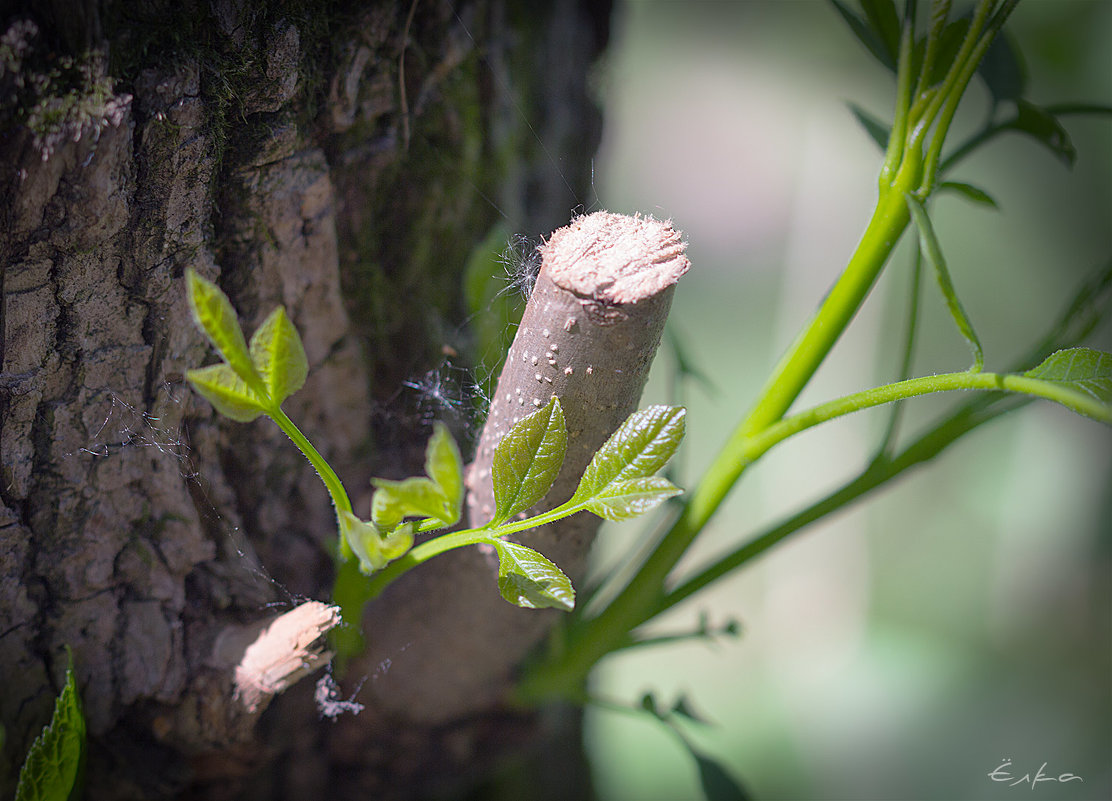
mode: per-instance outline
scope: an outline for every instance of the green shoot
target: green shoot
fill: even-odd
[[[56,699],[52,719],[33,743],[21,768],[15,797],[16,801],[62,801],[79,798],[85,757],[86,725],[76,684],[71,654],[64,687]]]
[[[189,270],[187,274],[189,303],[195,320],[223,358],[221,363],[187,372],[188,381],[221,413],[235,421],[249,422],[265,414],[284,430],[314,466],[331,494],[337,517],[339,563],[333,595],[350,627],[335,642],[342,659],[352,656],[362,646],[358,632],[363,605],[408,570],[449,549],[480,544],[494,546],[499,558],[498,588],[504,599],[520,607],[573,610],[576,596],[569,580],[551,561],[527,546],[504,539],[508,536],[585,511],[613,521],[640,516],[681,491],[657,473],[673,455],[684,434],[684,409],[657,405],[631,415],[593,457],[572,499],[556,508],[530,518],[525,512],[545,498],[563,464],[567,443],[563,411],[557,397],[513,426],[496,449],[492,469],[496,516],[486,525],[441,536],[414,548],[414,534],[452,527],[460,521],[464,494],[463,463],[458,447],[445,426],[437,423],[426,450],[425,475],[401,480],[374,479],[370,520],[358,518],[336,473],[283,412],[280,405],[304,384],[309,369],[299,335],[280,306],[246,343],[230,301],[216,285]]]

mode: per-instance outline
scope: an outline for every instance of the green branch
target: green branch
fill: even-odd
[[[267,414],[301,451],[314,468],[329,492],[332,502],[337,512],[352,512],[352,506],[348,495],[340,479],[331,466],[283,411],[280,407],[266,411]]]
[[[726,555],[715,558],[711,563],[680,583],[663,597],[654,611],[653,616],[668,610],[717,580],[724,577],[763,553],[793,533],[863,498],[904,472],[930,461],[963,436],[983,424],[1030,402],[1032,398],[1014,395],[1003,397],[995,394],[978,396],[894,455],[879,457],[857,476],[827,496],[772,527]]]

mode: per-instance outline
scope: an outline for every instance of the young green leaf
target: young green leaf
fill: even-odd
[[[371,483],[377,488],[372,500],[372,522],[384,532],[393,529],[404,517],[411,516],[433,519],[442,526],[452,526],[460,519],[463,496],[462,461],[457,445],[444,424],[437,423],[426,449],[425,467],[428,477],[415,477],[399,481],[374,478]]]
[[[446,516],[439,518],[447,525],[454,525],[460,518],[464,493],[462,460],[458,446],[445,425],[438,422],[434,425],[434,431],[427,445],[425,465],[427,475],[439,488],[444,498]]]
[[[906,197],[911,216],[918,229],[920,250],[933,268],[945,301],[961,334],[966,340],[973,354],[974,362],[970,369],[974,372],[979,372],[983,369],[984,359],[982,346],[969,318],[958,298],[953,284],[938,240],[926,210],[918,199],[908,192]]]
[[[1038,366],[1024,373],[1024,377],[1055,383],[1070,391],[1067,395],[1057,400],[1064,405],[1082,414],[1093,416],[1083,404],[1070,402],[1069,393],[1074,393],[1107,406],[1112,406],[1112,354],[1094,349],[1080,347],[1057,351],[1049,356]],[[1111,408],[1108,416],[1112,416]]]
[[[879,31],[874,30],[870,23],[853,12],[840,0],[831,0],[831,2],[858,39],[885,67],[894,72],[896,71],[896,62],[891,51]]]
[[[284,400],[296,392],[304,385],[308,372],[308,362],[299,334],[282,306],[277,306],[251,337],[249,348],[251,359],[267,390],[272,403],[280,406]]]
[[[84,763],[86,728],[71,661],[66,673],[66,683],[56,700],[51,722],[34,741],[21,769],[15,797],[16,801],[64,801],[74,795],[74,787],[79,783]]]
[[[388,534],[383,534],[373,523],[362,520],[350,512],[342,510],[338,512],[341,535],[358,558],[360,571],[365,575],[370,575],[386,566],[389,562],[402,556],[412,547],[414,534],[412,524],[407,523],[399,526]]]
[[[611,436],[597,452],[588,466],[570,503],[583,502],[603,495],[613,485],[654,475],[670,458],[684,436],[686,408],[655,405],[633,413]],[[664,494],[656,503],[670,496]]]
[[[988,206],[994,209],[998,209],[999,207],[995,200],[989,194],[977,187],[967,183],[959,182],[948,181],[938,184],[937,191],[953,191],[963,196],[967,199],[975,203]]]
[[[612,481],[586,503],[587,510],[607,520],[614,521],[621,521],[641,515],[668,499],[683,492],[664,477],[652,476],[636,479]]]
[[[1010,100],[1019,100],[1026,90],[1027,75],[1018,51],[1005,30],[1001,31],[992,41],[976,72],[981,76],[993,99],[994,104]]]
[[[716,760],[697,750],[693,747],[689,747],[690,752],[697,765],[701,785],[706,801],[751,801],[752,797],[734,777]]]
[[[862,126],[873,141],[878,145],[882,152],[887,150],[891,130],[889,126],[870,114],[854,103],[849,103],[849,108],[858,122]]]
[[[886,57],[885,62],[895,65],[897,61],[901,31],[900,20],[896,10],[894,0],[861,0],[861,5],[870,26],[884,47]]]
[[[495,449],[492,465],[493,491],[496,504],[496,514],[489,527],[501,525],[517,514],[526,510],[543,499],[557,477],[565,456],[567,441],[563,411],[555,395],[544,407],[523,419],[512,427]]]
[[[374,478],[371,483],[377,488],[372,500],[372,522],[383,530],[391,530],[405,517],[409,516],[435,519],[445,526],[451,525],[458,520],[459,513],[458,506],[453,509],[439,486],[427,477],[414,477],[398,481]]]
[[[228,363],[223,362],[206,367],[187,370],[186,377],[196,391],[208,400],[218,412],[237,422],[249,422],[255,419],[266,410],[258,397],[232,369]]]
[[[536,551],[519,544],[497,539],[494,543],[499,558],[498,589],[503,598],[519,607],[539,609],[544,608],[554,608],[571,612],[575,603],[575,592],[568,577],[553,563]]]
[[[1054,115],[1048,111],[1020,98],[1017,102],[1017,117],[1011,128],[1029,135],[1041,142],[1068,166],[1072,166],[1076,157],[1076,152],[1069,134]]]
[[[254,391],[260,395],[265,394],[265,387],[253,364],[248,348],[234,310],[226,295],[213,283],[203,278],[191,268],[186,273],[189,305],[196,324],[203,331],[232,370]]]

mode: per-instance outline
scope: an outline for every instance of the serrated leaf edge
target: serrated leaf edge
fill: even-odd
[[[69,758],[73,767],[73,775],[69,777],[60,776],[62,786],[68,784],[65,797],[69,796],[79,778],[84,757],[86,726],[71,657],[71,661],[66,672],[66,681],[55,701],[54,709],[50,723],[46,725],[32,744],[21,768],[14,801],[53,801],[56,795],[42,795],[43,777],[30,775],[35,761],[47,749],[58,749],[63,739],[72,733],[65,730],[67,726],[72,727],[77,738],[77,754],[52,754],[51,757]]]
[[[252,362],[268,393],[270,402],[278,406],[303,387],[308,375],[308,361],[300,336],[283,306],[276,306],[252,335],[248,347]]]
[[[498,579],[499,592],[505,600],[519,607],[533,609],[552,608],[571,612],[575,604],[575,591],[570,580],[557,565],[535,550],[519,543],[503,540],[493,540],[499,558]],[[556,581],[566,584],[565,594],[570,594],[570,599],[564,599],[552,594],[549,588],[543,587],[530,575],[519,570],[515,571],[506,570],[506,560],[510,559],[515,566],[522,566],[521,554],[529,554],[553,575]],[[522,603],[507,597],[506,585],[507,577],[512,574],[521,576],[538,587],[540,596],[551,599],[553,603],[546,606],[538,606],[532,603]]]
[[[554,395],[545,406],[521,420],[510,429],[496,447],[491,470],[496,509],[495,515],[487,527],[495,527],[504,523],[515,515],[528,509],[541,501],[548,492],[558,475],[566,455],[567,436],[563,412],[558,398]],[[520,447],[518,440],[524,438],[540,415],[547,414],[547,421],[521,475],[508,469],[514,465],[511,449]],[[543,465],[537,457],[547,443],[555,449],[555,453],[545,458]],[[516,486],[507,486],[507,480],[516,481]]]

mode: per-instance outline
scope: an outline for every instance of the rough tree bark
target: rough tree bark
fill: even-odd
[[[245,426],[221,420],[183,384],[182,373],[206,360],[206,348],[185,310],[182,275],[188,265],[221,282],[249,331],[282,302],[302,333],[311,366],[309,383],[286,407],[354,491],[371,476],[416,473],[427,431],[402,383],[438,366],[444,352],[469,354],[461,280],[469,252],[503,216],[512,229],[535,237],[559,227],[589,193],[589,161],[601,128],[586,88],[588,71],[608,37],[608,4],[567,0],[543,7],[503,0],[324,3],[185,0],[52,2],[4,4],[0,48],[0,451],[0,717],[7,734],[0,795],[10,794],[21,755],[46,719],[72,647],[91,731],[88,798],[205,798],[416,797],[480,771],[503,747],[543,728],[535,719],[486,704],[433,722],[378,703],[340,728],[318,718],[306,681],[277,699],[259,720],[231,705],[227,669],[215,655],[218,635],[329,593],[334,522],[326,493],[292,446],[265,420]]]

